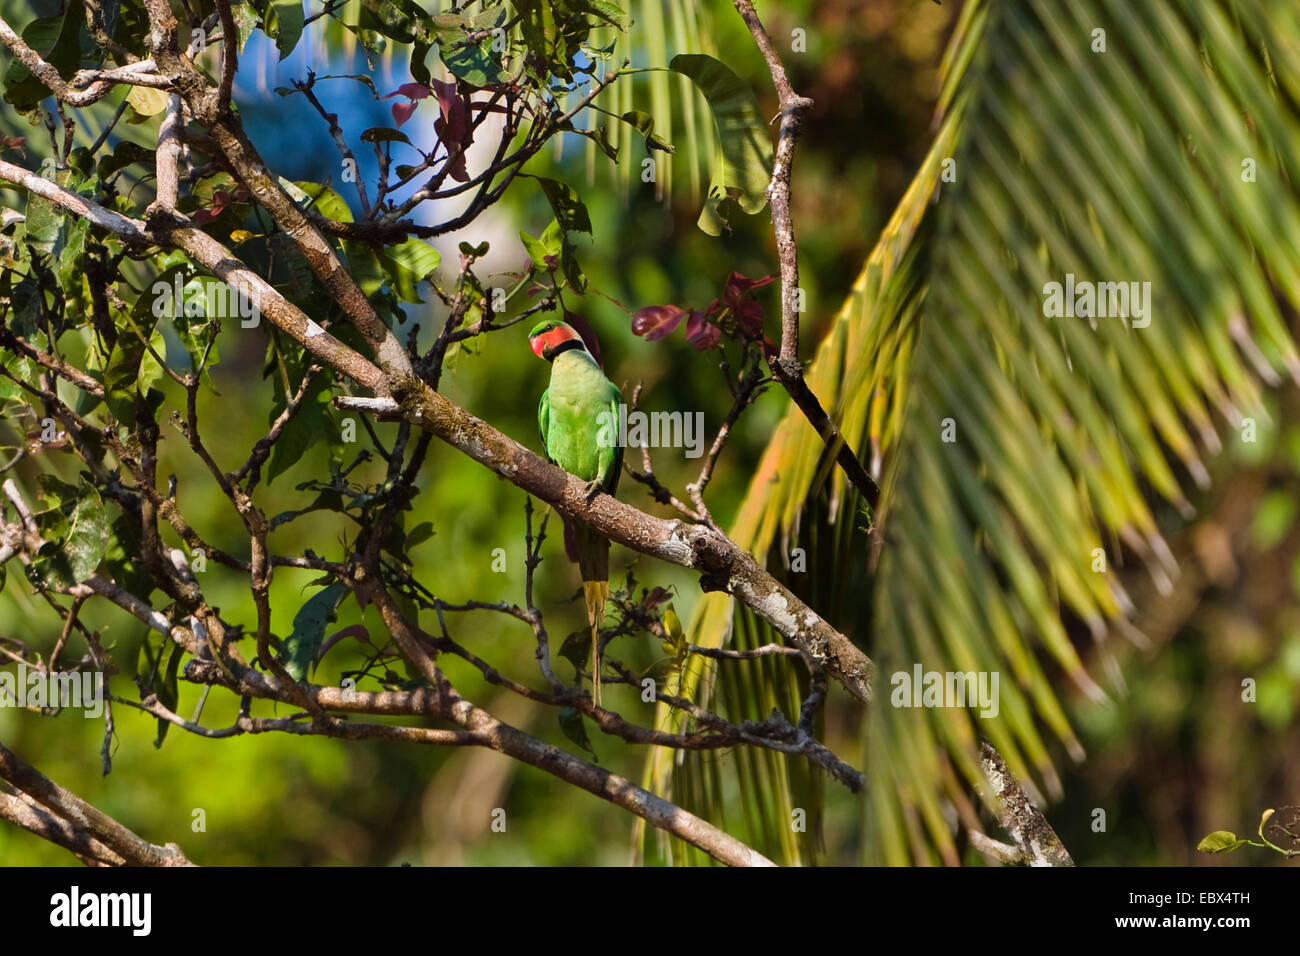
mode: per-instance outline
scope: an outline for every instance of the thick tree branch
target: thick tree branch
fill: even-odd
[[[82,85],[89,84],[85,90],[78,90],[62,78],[57,69],[26,44],[4,19],[0,17],[0,40],[29,71],[48,87],[59,101],[75,107],[89,106],[103,98],[118,83],[164,87],[171,85],[166,77],[150,76],[155,70],[154,60],[144,60],[110,71],[83,71],[74,78],[74,83]]]
[[[22,167],[0,160],[0,180],[20,186],[59,205],[134,246],[164,245],[182,249],[198,264],[246,296],[261,314],[269,319],[325,364],[337,370],[372,391],[380,391],[384,386],[383,373],[371,362],[329,334],[220,243],[201,230],[169,216],[163,211],[148,224],[107,209]]]
[[[34,801],[30,802],[0,791],[0,817],[48,841],[66,849],[88,864],[121,866],[125,864],[125,859],[83,830],[74,827],[65,820],[51,813]]]
[[[637,551],[700,572],[704,590],[725,590],[756,612],[862,701],[871,700],[872,663],[865,654],[756,563],[752,557],[713,529],[677,520],[667,520],[646,514],[608,495],[599,495],[589,506],[586,502],[583,483],[410,377],[392,384],[398,407],[384,399],[338,399],[339,407],[395,415],[400,410],[405,419],[421,427],[560,511],[564,516],[584,522],[613,541]]]
[[[81,218],[89,220],[92,225],[110,232],[127,243],[138,246],[145,246],[153,244],[144,223],[108,209],[41,176],[20,166],[0,160],[0,180],[19,186],[59,205]]]
[[[981,767],[1001,808],[997,814],[999,824],[1015,842],[1020,854],[1019,862],[1032,866],[1074,866],[1072,858],[1042,813],[1034,804],[1009,769],[1000,754],[987,742],[981,740],[980,749]],[[976,846],[986,852],[996,852],[996,847],[988,846],[995,841],[988,841],[983,846]]]
[[[0,744],[0,777],[59,817],[116,853],[128,864],[148,866],[193,866],[176,843],[160,847],[148,842],[124,826],[48,778]]]
[[[168,105],[159,128],[157,149],[155,155],[156,185],[156,207],[169,212],[175,212],[179,193],[179,163],[181,152],[182,105],[180,95],[172,93],[168,98]]]
[[[222,74],[218,90],[218,109],[223,112],[228,110],[231,100],[234,79],[238,66],[238,31],[235,24],[230,0],[216,0],[216,10],[222,26],[222,38],[221,61]]]

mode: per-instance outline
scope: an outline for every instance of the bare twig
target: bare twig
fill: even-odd
[[[813,101],[794,92],[779,55],[758,16],[751,0],[733,0],[733,4],[747,26],[768,66],[780,103],[780,123],[772,177],[767,191],[772,213],[782,284],[782,332],[779,356],[768,359],[773,376],[784,387],[826,444],[849,479],[862,494],[873,511],[878,503],[879,489],[805,380],[799,358],[799,282],[798,251],[790,208],[790,185],[794,148],[800,134],[803,113],[812,107]]]

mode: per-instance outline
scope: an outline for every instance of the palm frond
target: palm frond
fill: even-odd
[[[1090,648],[1126,631],[1129,602],[1115,567],[1125,553],[1139,557],[1159,584],[1176,572],[1161,530],[1192,510],[1184,489],[1208,481],[1202,455],[1220,448],[1219,429],[1260,413],[1261,389],[1300,368],[1284,315],[1300,305],[1300,204],[1294,187],[1300,126],[1300,11],[1243,0],[1168,0],[1135,6],[1122,1],[986,0],[966,6],[945,60],[942,127],[931,151],[817,354],[809,379],[854,445],[884,470],[874,541],[858,534],[852,548],[878,551],[867,610],[830,617],[867,647],[883,676],[866,722],[868,859],[891,863],[959,862],[962,792],[984,790],[973,745],[985,735],[1034,791],[1057,794],[1059,758],[1084,756],[1059,700],[1071,689],[1100,700],[1106,693],[1084,666]],[[811,428],[792,409],[775,433],[732,532],[758,556],[810,539],[811,522],[858,523],[857,510]],[[999,673],[999,713],[981,718],[973,708],[895,708],[887,681],[920,662],[926,671]],[[1044,288],[1069,274],[1088,282],[1150,282],[1149,324],[1118,318],[1047,315]],[[727,597],[703,600],[690,624],[691,641],[710,647],[743,637]],[[675,770],[659,755],[647,767],[647,782],[672,789]],[[939,182],[945,157],[957,180]],[[691,690],[706,695],[713,685],[700,679]],[[849,562],[833,573],[862,574]]]

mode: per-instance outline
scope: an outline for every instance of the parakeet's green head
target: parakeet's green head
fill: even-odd
[[[536,355],[548,361],[553,360],[559,353],[572,349],[586,350],[585,344],[579,333],[571,326],[564,322],[556,320],[547,320],[538,324],[529,335],[529,344]]]

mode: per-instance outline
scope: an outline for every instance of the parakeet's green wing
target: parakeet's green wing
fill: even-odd
[[[611,495],[615,493],[621,476],[624,450],[622,443],[616,440],[610,450],[612,454],[608,460],[602,459],[601,466],[602,485],[605,491]],[[611,382],[609,383],[610,397],[609,409],[613,422],[618,422],[619,412],[619,406],[622,396],[618,387]]]
[[[548,437],[550,413],[549,400],[549,388],[542,393],[538,408],[538,423],[544,452],[548,460],[552,460],[548,445]]]

